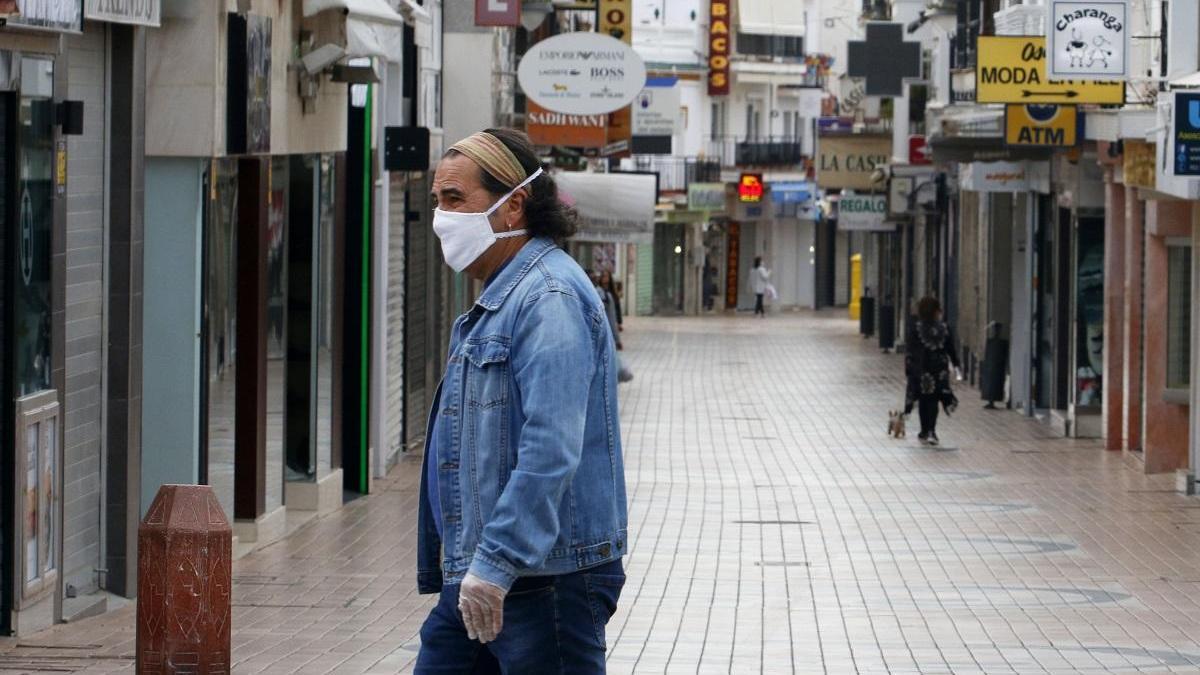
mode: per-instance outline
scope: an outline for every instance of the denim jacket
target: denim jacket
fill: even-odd
[[[527,243],[481,294],[472,310],[456,320],[451,337],[449,362],[429,417],[429,431],[443,430],[437,441],[437,492],[442,515],[442,537],[438,533],[429,499],[428,466],[423,467],[418,525],[418,590],[422,593],[439,593],[443,583],[458,584],[468,571],[507,590],[518,577],[566,574],[621,558],[628,549],[626,497],[617,405],[615,348],[603,306],[592,284],[574,260],[550,241],[536,238]]]

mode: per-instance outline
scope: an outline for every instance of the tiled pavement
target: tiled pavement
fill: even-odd
[[[1144,477],[1135,457],[1106,452],[1097,443],[1052,439],[1045,426],[1007,411],[983,411],[971,391],[960,392],[964,406],[942,425],[943,449],[885,438],[885,410],[901,400],[900,356],[882,355],[839,318],[798,314],[759,321],[748,318],[642,320],[629,326],[626,354],[638,378],[621,389],[633,540],[622,606],[609,627],[610,672],[795,673],[1200,673],[1200,500],[1173,494],[1173,476]],[[415,657],[415,636],[429,604],[414,594],[413,552],[417,459],[400,465],[376,493],[235,564],[234,672],[404,672]],[[48,666],[101,672],[131,670],[132,615],[129,609],[18,641],[0,641],[0,667]]]

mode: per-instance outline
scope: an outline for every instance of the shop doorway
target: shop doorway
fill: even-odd
[[[657,315],[678,315],[684,312],[684,281],[686,252],[686,225],[670,223],[657,223],[654,244],[654,310]]]

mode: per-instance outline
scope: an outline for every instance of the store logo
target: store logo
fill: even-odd
[[[1189,102],[1188,109],[1188,120],[1192,127],[1200,128],[1200,100],[1193,100]]]

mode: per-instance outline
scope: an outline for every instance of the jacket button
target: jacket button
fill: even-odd
[[[623,549],[623,542],[619,540],[616,544],[616,547],[618,551],[624,550]]]
[[[607,557],[611,554],[611,549],[609,544],[605,544],[600,547],[599,552],[602,557]]]

